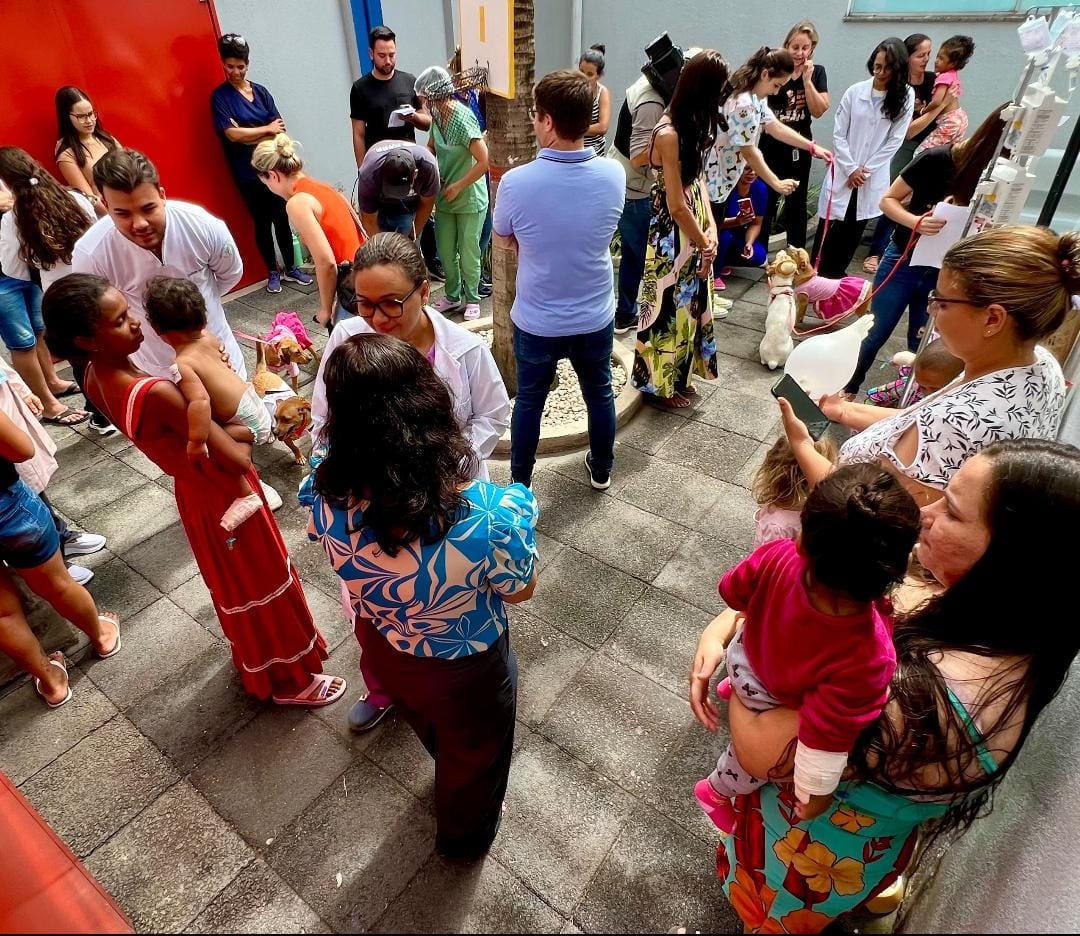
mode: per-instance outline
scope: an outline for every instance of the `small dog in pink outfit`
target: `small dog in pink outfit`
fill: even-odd
[[[797,302],[796,322],[801,323],[808,309],[812,310],[815,316],[824,321],[829,321],[850,312],[860,316],[869,310],[872,283],[857,276],[846,276],[838,280],[828,279],[816,274],[807,251],[801,248],[793,248],[788,250],[798,267],[794,280],[794,290]]]

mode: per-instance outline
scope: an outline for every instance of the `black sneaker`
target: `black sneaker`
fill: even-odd
[[[601,474],[593,471],[591,460],[591,453],[586,453],[585,460],[585,464],[590,480],[591,485],[594,489],[602,491],[608,489],[611,484],[610,473]]]
[[[614,325],[614,332],[618,335],[626,334],[632,330],[636,330],[638,325],[638,319],[634,316],[626,316],[616,315]]]
[[[493,292],[493,285],[491,281],[481,278],[478,289],[478,293],[481,298],[487,298],[491,296]]]
[[[104,414],[98,412],[91,415],[88,425],[98,433],[104,436],[110,436],[118,431],[116,427],[112,424]]]
[[[429,279],[441,282],[445,282],[445,271],[441,262],[437,260],[427,265]]]

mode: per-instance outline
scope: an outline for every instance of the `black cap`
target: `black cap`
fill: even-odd
[[[413,185],[417,170],[414,158],[408,150],[403,148],[391,151],[385,156],[380,168],[381,194],[384,199],[405,199],[416,195]]]

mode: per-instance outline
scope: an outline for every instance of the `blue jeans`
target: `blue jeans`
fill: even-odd
[[[638,314],[638,294],[644,272],[651,210],[651,200],[648,196],[636,199],[625,199],[623,212],[618,227],[621,244],[621,255],[618,282],[618,300],[616,316],[621,322],[633,317],[636,321]]]
[[[720,272],[725,266],[760,267],[764,265],[767,260],[766,248],[757,240],[753,245],[753,253],[751,259],[746,259],[741,255],[746,243],[746,228],[740,229],[723,229],[718,232],[718,246],[717,255],[714,262],[714,276],[721,276]]]
[[[415,210],[409,211],[403,208],[397,208],[393,210],[380,206],[377,215],[378,231],[399,233],[411,238],[413,233],[416,214]]]
[[[511,474],[515,482],[530,484],[540,435],[542,413],[559,361],[567,357],[577,375],[587,410],[592,468],[595,475],[602,476],[610,472],[613,466],[616,423],[610,364],[614,338],[613,321],[594,333],[553,337],[536,336],[514,327],[514,350],[518,375],[518,390],[512,417]]]
[[[29,351],[35,347],[38,336],[45,331],[41,312],[42,290],[32,282],[0,274],[0,338],[9,351]]]
[[[869,251],[868,256],[882,257],[890,244],[892,235],[897,224],[883,214],[877,218],[874,234]]]
[[[907,309],[909,313],[907,344],[910,351],[918,350],[921,329],[926,325],[928,297],[936,282],[939,271],[934,267],[911,266],[905,258],[896,273],[884,288],[874,296],[872,302],[873,326],[861,345],[859,361],[855,372],[844,389],[852,393],[858,392],[879,351],[889,338]],[[874,282],[874,290],[878,289],[901,259],[903,253],[894,243],[890,243],[879,265]]]

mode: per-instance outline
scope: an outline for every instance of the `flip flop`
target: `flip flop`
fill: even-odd
[[[99,659],[107,659],[117,654],[120,650],[122,645],[119,619],[118,615],[111,612],[105,612],[99,616],[99,620],[105,620],[113,624],[116,628],[116,641],[113,648],[106,653],[95,651]]]
[[[61,412],[53,416],[42,416],[40,420],[44,423],[68,427],[73,427],[86,421],[90,418],[90,414],[85,411],[81,411],[65,406]]]
[[[293,697],[284,697],[272,696],[272,701],[279,705],[293,705],[307,707],[322,707],[337,701],[344,696],[347,687],[346,681],[342,678],[324,674],[318,674],[313,676],[307,688]],[[337,691],[331,691],[330,686],[335,679],[340,679],[341,683]]]
[[[66,695],[61,701],[55,703],[48,701],[41,689],[41,680],[34,677],[33,681],[35,689],[49,707],[53,709],[61,707],[71,700],[73,693],[69,682]],[[67,673],[62,655],[60,660],[50,658],[48,662],[52,665],[59,667]]]
[[[61,398],[79,394],[81,391],[78,384],[73,381],[68,384],[67,388],[62,391],[53,393],[54,397]]]

